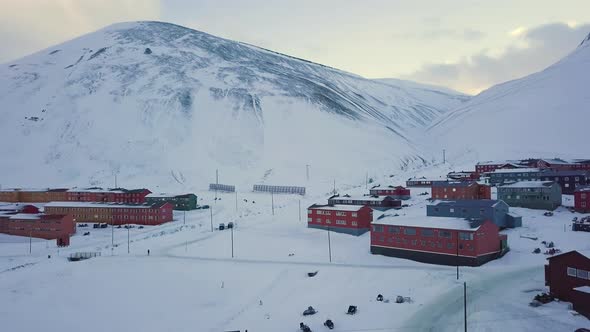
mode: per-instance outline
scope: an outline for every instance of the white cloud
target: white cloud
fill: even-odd
[[[419,70],[403,78],[427,83],[445,86],[469,93],[476,93],[495,84],[518,78],[543,69],[557,61],[568,54],[579,45],[582,40],[590,31],[590,24],[577,25],[573,27],[564,23],[557,23],[544,25],[529,29],[520,28],[512,35],[516,37],[512,45],[506,48],[498,55],[490,55],[490,51],[484,50],[474,55],[466,57],[452,63],[437,63],[425,65]]]
[[[124,21],[158,19],[160,15],[160,9],[159,0],[19,0],[2,2],[0,14],[0,43],[2,51],[0,55],[0,63],[15,59],[58,43],[98,29],[113,23]]]

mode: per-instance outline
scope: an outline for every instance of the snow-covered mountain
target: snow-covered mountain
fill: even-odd
[[[261,181],[298,184],[305,179],[306,165],[310,165],[312,174],[338,178],[342,175],[358,174],[359,180],[364,178],[367,171],[400,167],[415,161],[421,163],[423,156],[413,145],[413,138],[439,116],[463,103],[467,96],[409,82],[370,80],[329,67],[171,24],[158,22],[137,22],[117,24],[12,62],[0,66],[0,131],[5,144],[1,144],[0,185],[112,184],[113,174],[118,173],[123,185],[142,185],[148,177],[150,183],[200,186],[212,181],[216,167],[220,169],[222,183],[251,183]]]
[[[550,157],[588,157],[589,152],[587,134],[590,121],[590,95],[587,90],[590,85],[590,34],[571,54],[544,70],[526,77],[495,86],[479,94],[457,109],[444,115],[429,128],[427,142],[446,148],[451,158],[469,154],[472,160],[504,159],[541,156]]]

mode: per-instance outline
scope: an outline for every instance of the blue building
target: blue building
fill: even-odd
[[[475,220],[482,221],[489,220],[501,228],[513,228],[522,226],[522,217],[510,212],[508,204],[501,200],[457,200],[453,201],[441,201],[427,206],[427,216],[463,218],[471,220]]]

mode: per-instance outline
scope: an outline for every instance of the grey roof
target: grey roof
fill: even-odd
[[[551,181],[519,181],[521,182],[517,182],[501,186],[498,188],[545,188],[553,186],[555,183]]]
[[[580,170],[547,170],[541,172],[540,176],[588,176],[588,171]]]
[[[437,201],[431,206],[439,206],[460,207],[473,207],[478,208],[493,207],[502,200],[455,200],[453,201]]]
[[[449,182],[433,182],[432,185],[434,187],[468,187],[477,183],[474,181],[451,181]]]

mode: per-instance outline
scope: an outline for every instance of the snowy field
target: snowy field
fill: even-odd
[[[221,200],[215,201],[213,192],[197,192],[201,204],[209,204],[213,209],[175,213],[175,221],[161,226],[129,229],[105,229],[79,228],[70,247],[57,250],[55,242],[2,235],[0,239],[0,322],[11,331],[79,331],[230,331],[234,330],[263,331],[298,331],[299,322],[304,322],[315,331],[327,330],[322,324],[328,317],[336,323],[335,331],[463,331],[463,282],[467,282],[469,331],[571,331],[580,327],[590,327],[590,320],[569,313],[567,303],[556,303],[533,309],[527,305],[535,294],[545,290],[543,268],[547,255],[531,253],[543,240],[552,241],[563,251],[575,249],[590,255],[590,234],[571,231],[569,227],[574,216],[580,216],[560,207],[552,217],[543,216],[543,211],[514,208],[515,212],[523,216],[524,227],[507,231],[511,250],[505,257],[477,268],[461,268],[459,281],[454,267],[439,266],[369,254],[369,233],[359,237],[330,233],[331,256],[328,250],[328,237],[325,231],[306,228],[306,207],[315,202],[326,202],[328,189],[304,196],[274,195],[274,214],[270,195],[241,192],[235,194],[219,194]],[[417,195],[429,189],[413,188],[409,207],[397,212],[401,215],[424,215],[428,195]],[[81,251],[99,251],[102,256],[79,262],[67,262],[67,254]],[[408,173],[390,179],[387,175],[375,180],[383,185],[402,184]],[[446,174],[449,164],[413,175]],[[366,192],[364,185],[339,191],[343,193],[360,194]],[[302,311],[311,305],[319,311],[315,316],[303,317]],[[412,303],[394,304],[396,295],[412,297]],[[234,231],[210,229],[234,221]],[[345,315],[349,305],[358,305],[358,315]],[[376,302],[376,294],[383,294],[391,303]],[[35,319],[23,319],[24,312],[34,312]],[[307,272],[319,271],[315,277],[309,279]],[[81,236],[87,230],[90,236]]]

